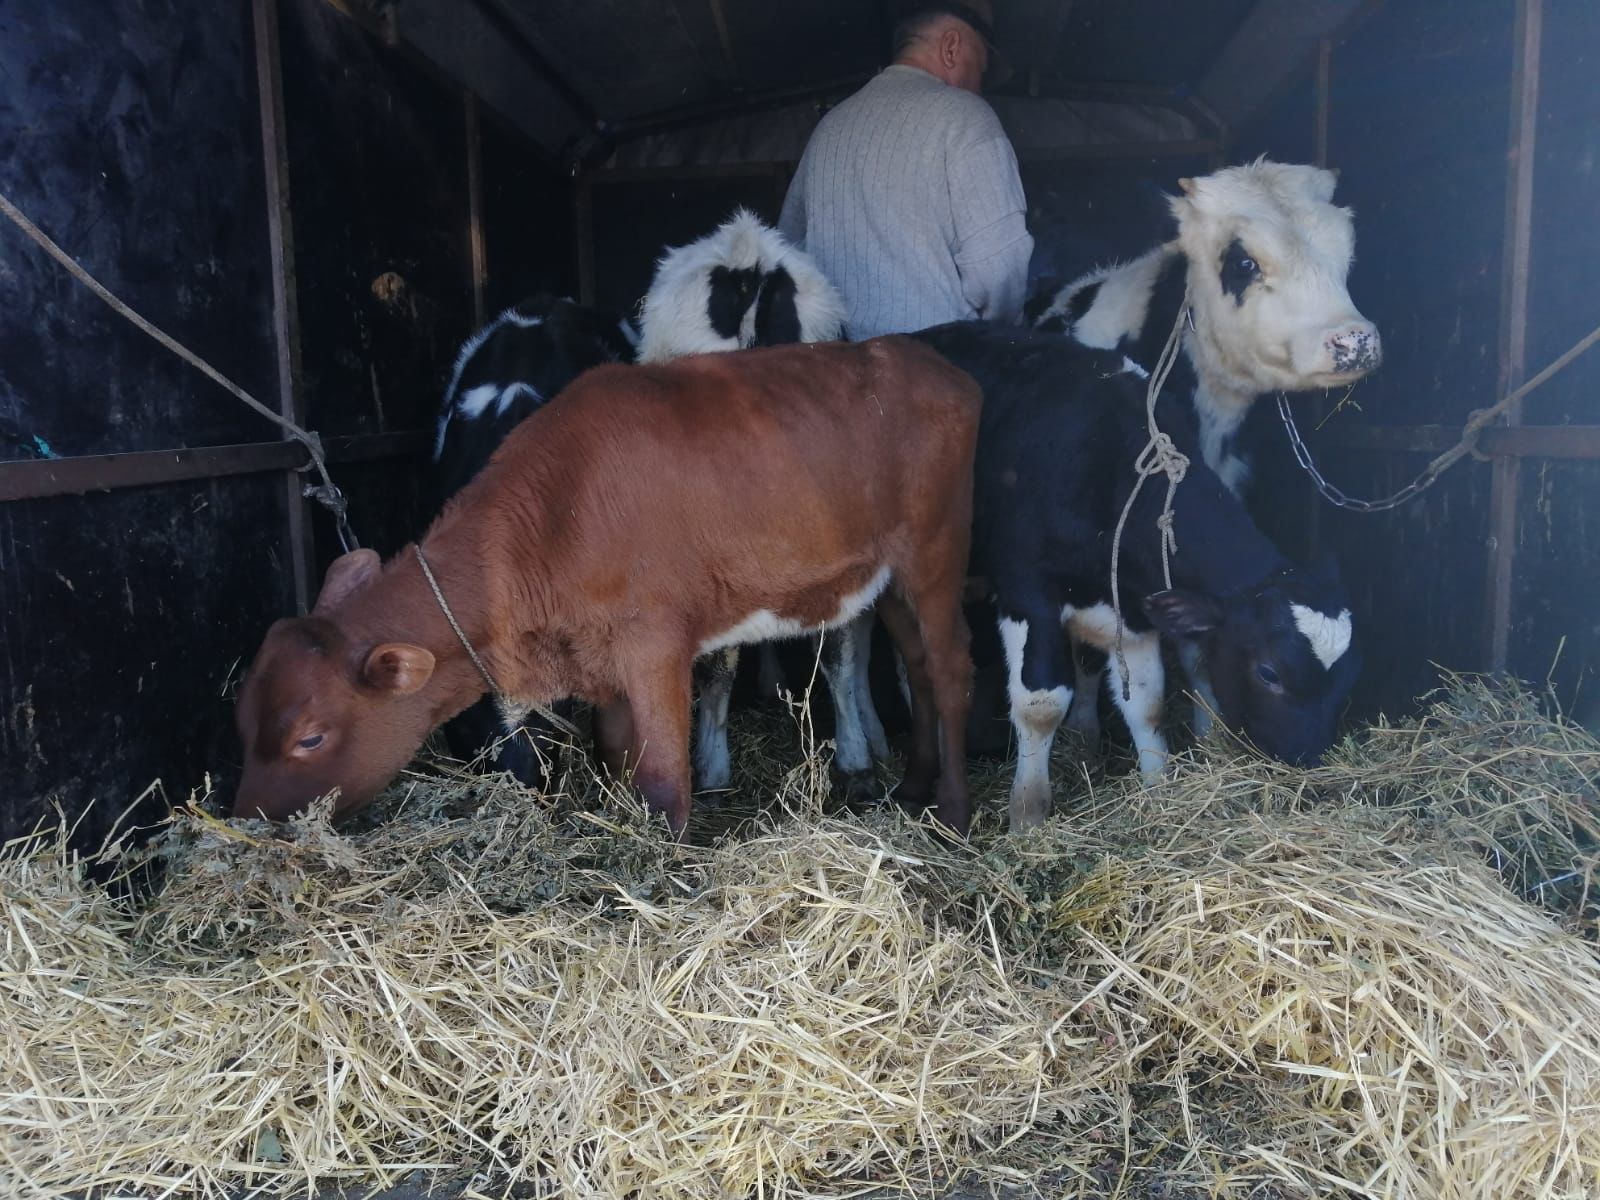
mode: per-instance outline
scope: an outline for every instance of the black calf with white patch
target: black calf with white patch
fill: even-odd
[[[463,344],[442,403],[427,488],[436,512],[480,471],[513,428],[560,393],[578,374],[604,363],[633,361],[637,335],[630,323],[615,314],[543,294],[505,310]],[[545,727],[533,716],[516,729],[507,729],[491,700],[486,697],[443,726],[447,743],[455,755],[469,761],[495,746],[494,762],[527,784],[542,786],[544,771],[528,735]]]
[[[1011,713],[1020,746],[1010,808],[1013,829],[1041,822],[1050,809],[1048,758],[1053,737],[1073,698],[1073,676],[1067,632],[1109,653],[1117,635],[1110,594],[1112,531],[1136,479],[1132,464],[1145,446],[1144,383],[1117,355],[1088,350],[1059,335],[964,322],[914,334],[978,380],[985,397],[978,448],[971,573],[991,583],[1009,670]],[[1113,655],[1110,677],[1114,701],[1127,719],[1146,775],[1160,773],[1168,752],[1159,726],[1165,694],[1160,634],[1193,643],[1214,681],[1219,718],[1263,753],[1295,763],[1314,762],[1332,742],[1337,716],[1358,672],[1348,601],[1331,568],[1301,569],[1288,562],[1256,528],[1244,507],[1200,457],[1193,419],[1171,400],[1160,403],[1157,420],[1193,462],[1173,501],[1177,551],[1171,562],[1174,587],[1165,591],[1157,527],[1165,487],[1144,487],[1128,519],[1119,562],[1128,693]]]

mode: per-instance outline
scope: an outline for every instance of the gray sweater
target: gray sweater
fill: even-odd
[[[849,336],[858,339],[976,317],[1015,322],[1020,317],[1033,242],[1025,223],[1025,200],[1012,148],[992,108],[978,96],[946,84],[918,68],[894,64],[826,115],[809,141],[786,198],[780,224],[783,234],[810,253],[845,298]]]

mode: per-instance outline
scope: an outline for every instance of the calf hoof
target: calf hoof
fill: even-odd
[[[874,772],[869,769],[854,771],[835,770],[834,775],[835,790],[847,806],[856,808],[874,806],[882,802],[884,795]]]
[[[1008,815],[1010,832],[1015,833],[1038,827],[1049,817],[1051,810],[1051,795],[1047,783],[1032,782],[1014,786],[1010,799]]]
[[[908,776],[893,790],[892,797],[895,802],[909,813],[920,814],[929,808],[934,802],[934,789],[932,781]]]
[[[971,819],[970,802],[962,801],[941,801],[931,813],[937,830],[951,840],[965,841],[970,833]]]

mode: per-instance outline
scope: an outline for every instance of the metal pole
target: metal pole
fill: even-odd
[[[253,0],[255,55],[273,296],[273,324],[280,413],[298,424],[304,423],[300,381],[300,353],[288,163],[282,94],[277,0]],[[294,604],[301,613],[309,610],[315,583],[315,545],[309,505],[303,494],[303,476],[292,471],[285,474],[283,484],[286,509],[286,551],[290,565]]]
[[[470,259],[475,327],[480,327],[486,322],[486,292],[487,266],[483,214],[482,160],[478,103],[476,95],[469,90],[463,90],[464,108]]]
[[[1542,30],[1542,0],[1518,0],[1513,68],[1501,314],[1498,395],[1516,389],[1526,375],[1526,342],[1531,252],[1531,231]],[[1519,495],[1521,474],[1519,458],[1496,459],[1492,471],[1489,520],[1487,590],[1487,657],[1490,670],[1502,671],[1508,668]],[[1506,425],[1521,425],[1520,403],[1506,415]]]

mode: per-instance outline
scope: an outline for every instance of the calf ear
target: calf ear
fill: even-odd
[[[359,549],[345,554],[329,565],[324,582],[313,609],[313,614],[323,614],[337,606],[367,583],[378,571],[381,561],[378,554],[370,549]]]
[[[369,686],[401,695],[412,694],[424,686],[432,676],[435,666],[435,656],[424,647],[403,643],[387,643],[375,647],[368,656],[363,668],[363,678]]]
[[[1152,594],[1146,598],[1143,605],[1146,614],[1161,633],[1174,637],[1195,636],[1216,628],[1222,621],[1222,607],[1216,599],[1203,593],[1179,589],[1172,589]]]

